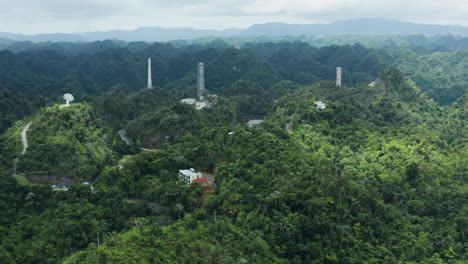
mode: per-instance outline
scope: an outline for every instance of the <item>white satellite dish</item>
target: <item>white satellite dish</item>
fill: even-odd
[[[69,103],[74,100],[74,99],[73,95],[69,93],[65,93],[63,96],[63,97],[66,101],[66,106],[69,106]]]

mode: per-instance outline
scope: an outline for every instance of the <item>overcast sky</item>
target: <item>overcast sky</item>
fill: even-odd
[[[142,26],[187,27],[207,29],[246,28],[252,24],[270,22],[303,23],[325,23],[339,20],[357,18],[385,18],[424,23],[441,24],[457,24],[468,26],[468,0],[334,0],[173,0],[0,0],[0,32],[24,33],[28,34],[62,32],[66,33],[107,30],[114,29],[132,29]]]

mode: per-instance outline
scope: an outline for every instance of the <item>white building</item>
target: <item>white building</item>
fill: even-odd
[[[179,170],[179,177],[187,182],[188,184],[192,183],[193,180],[200,178],[203,178],[202,173],[198,173],[192,168],[188,169],[190,170]]]
[[[197,100],[194,98],[186,98],[181,100],[182,103],[191,104],[196,104]]]
[[[263,121],[264,120],[249,120],[247,124],[248,126],[249,127],[250,127],[261,124]]]
[[[198,100],[194,98],[184,98],[186,99],[182,99],[181,102],[187,104],[195,105],[196,109],[199,110],[205,107],[209,106],[208,102],[204,100]]]
[[[195,104],[196,109],[199,110],[207,106],[207,103],[204,101],[197,101]]]

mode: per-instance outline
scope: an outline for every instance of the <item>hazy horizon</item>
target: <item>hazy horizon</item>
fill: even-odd
[[[274,0],[270,1],[260,0],[227,0],[222,3],[212,0],[199,1],[185,0],[176,0],[169,3],[159,0],[154,1],[144,0],[80,0],[73,2],[46,0],[32,3],[24,0],[0,0],[0,4],[3,6],[0,18],[0,32],[19,33],[28,35],[37,34],[60,33],[76,33],[98,31],[121,30],[130,30],[142,27],[185,28],[221,30],[235,28],[245,29],[252,25],[273,22],[279,22],[293,24],[329,23],[342,20],[366,18],[380,18],[427,24],[454,25],[468,26],[468,5],[466,1],[456,0],[448,0],[441,6],[439,1],[427,1],[417,0],[412,2],[397,0],[390,1],[352,0],[345,1],[335,0],[310,2],[303,0]]]
[[[17,34],[22,34],[26,36],[30,35],[53,34],[77,34],[93,32],[123,31],[129,31],[136,30],[140,28],[161,28],[172,29],[183,28],[199,30],[215,30],[219,31],[234,30],[244,30],[249,28],[254,25],[261,24],[275,23],[296,24],[298,25],[303,24],[329,24],[342,21],[355,20],[351,19],[347,19],[345,20],[338,20],[327,22],[303,23],[293,23],[274,21],[267,21],[260,23],[252,24],[245,27],[240,27],[234,28],[234,27],[218,29],[216,28],[200,28],[187,26],[183,26],[177,27],[178,26],[169,27],[165,27],[157,25],[142,25],[137,27],[131,28],[113,28],[105,30],[88,31],[76,32],[64,32],[60,31],[54,32],[48,32],[28,33],[18,32],[0,31],[4,33]],[[414,23],[428,25],[437,25],[458,26],[462,26],[468,28],[468,26],[457,24],[448,24],[426,23],[421,23],[409,21],[392,19],[382,18],[366,18],[354,18],[356,20],[365,19],[383,19],[404,22]]]

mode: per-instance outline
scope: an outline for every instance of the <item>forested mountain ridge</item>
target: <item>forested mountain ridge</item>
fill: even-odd
[[[314,47],[304,42],[247,43],[237,47],[215,40],[205,45],[189,45],[132,43],[110,48],[88,46],[97,51],[79,55],[54,51],[2,52],[0,74],[7,82],[0,82],[6,96],[0,100],[7,130],[0,138],[0,259],[6,263],[414,263],[466,263],[467,212],[466,181],[468,174],[467,127],[468,97],[463,69],[467,54],[462,51],[422,55],[405,49],[373,49],[358,45]],[[196,63],[205,62],[206,97],[210,105],[198,111],[194,105],[180,103],[181,98],[195,97]],[[49,174],[68,177],[74,182],[68,191],[52,190],[50,182],[43,185],[33,184],[24,177],[32,174]],[[189,184],[178,175],[179,170],[191,168],[215,181],[208,191],[204,182]],[[153,59],[154,89],[145,89],[147,56]],[[72,92],[76,99],[69,107],[58,106],[63,92]],[[343,85],[337,86],[334,80],[337,65],[343,67]],[[29,146],[22,156],[22,132],[29,123],[27,134]],[[129,146],[118,135],[124,128],[131,139]],[[250,119],[264,119],[262,124],[250,127],[245,124]],[[25,112],[13,103],[11,97],[28,106]]]
[[[458,98],[462,96],[466,93],[468,84],[468,76],[466,73],[468,62],[468,50],[462,50],[453,52],[435,53],[428,55],[419,56],[412,52],[406,50],[395,54],[395,65],[405,72],[421,87],[425,87],[425,92],[433,99],[442,104],[451,104]]]
[[[5,131],[7,128],[11,127],[14,122],[22,118],[31,114],[41,107],[46,104],[46,98],[39,96],[35,96],[20,94],[14,92],[8,91],[0,91],[0,133]]]
[[[183,156],[190,165],[202,170],[216,170],[217,193],[195,208],[192,203],[182,202],[184,219],[168,227],[155,223],[138,226],[115,241],[98,248],[94,245],[68,259],[65,263],[112,262],[236,263],[240,262],[297,263],[463,263],[467,256],[463,245],[466,234],[466,183],[468,153],[459,140],[466,134],[466,121],[453,107],[442,107],[433,102],[396,68],[389,68],[382,73],[374,88],[367,85],[337,88],[334,84],[324,83],[304,89],[278,100],[274,113],[259,127],[250,129],[240,126],[210,126],[179,138],[167,147],[168,154],[158,153],[152,171],[157,175],[172,165],[162,163],[161,157],[173,152]],[[163,202],[156,183],[151,184],[143,174],[138,173],[132,186],[140,186],[130,191],[137,195],[139,188],[151,202]],[[111,176],[128,181],[130,171],[106,171],[104,184],[126,186],[109,180]],[[317,109],[313,102],[321,99],[328,106],[323,110]],[[284,124],[294,121],[287,131]]]
[[[78,104],[72,104],[69,108],[57,105],[42,109],[37,113],[27,119],[31,124],[27,133],[29,145],[26,153],[22,155],[18,148],[23,145],[19,137],[16,141],[11,140],[14,135],[18,135],[24,126],[16,126],[6,132],[2,137],[2,143],[3,163],[9,165],[13,159],[19,159],[17,166],[18,172],[29,174],[41,174],[63,176],[76,180],[80,179],[93,180],[105,165],[115,163],[117,156],[113,149],[119,144],[123,144],[118,137],[105,122],[99,119],[95,111],[86,105]]]
[[[375,74],[382,70],[386,62],[381,60],[386,56],[381,52],[359,46],[348,46],[316,49],[305,43],[261,44],[247,46],[240,50],[230,46],[224,46],[215,48],[196,45],[177,47],[170,44],[162,44],[156,43],[151,45],[144,45],[142,50],[132,51],[131,44],[126,48],[110,48],[91,55],[66,56],[50,50],[42,51],[32,51],[16,54],[6,51],[0,52],[0,58],[9,67],[2,67],[1,71],[6,79],[2,84],[1,89],[37,94],[46,94],[59,93],[64,90],[61,80],[65,78],[72,78],[85,83],[79,87],[68,87],[68,92],[84,94],[97,94],[123,82],[128,85],[130,90],[134,91],[145,87],[146,75],[146,57],[152,57],[154,73],[153,84],[163,87],[168,86],[172,82],[180,80],[183,86],[187,85],[186,81],[195,76],[194,65],[201,61],[205,63],[207,70],[207,89],[217,92],[241,78],[256,81],[260,84],[270,85],[282,78],[306,83],[316,81],[316,78],[325,78],[333,75],[335,65],[345,62],[344,68],[352,73],[361,72],[369,72],[369,68],[376,67],[371,73]],[[281,56],[292,56],[290,64],[299,59],[296,77],[284,72],[284,67],[289,65],[282,65]],[[367,65],[360,64],[351,70],[351,60],[356,59],[364,62],[370,55],[375,61],[369,59]],[[346,80],[352,83],[363,80],[366,76],[355,77],[345,75]],[[264,57],[260,55],[271,50],[279,54],[269,53],[269,57]],[[347,60],[339,59],[340,54],[349,56]],[[300,54],[301,49],[308,53]],[[308,77],[311,70],[315,73]],[[75,74],[76,70],[82,74]]]
[[[466,51],[443,52],[426,55],[420,55],[404,49],[380,49],[366,48],[360,44],[317,48],[304,42],[254,43],[246,43],[240,48],[236,48],[224,42],[214,41],[204,45],[197,44],[189,45],[134,43],[117,46],[107,42],[83,44],[83,50],[96,50],[96,52],[75,54],[71,51],[59,52],[60,48],[66,48],[67,44],[57,44],[57,50],[30,50],[17,54],[7,51],[0,51],[0,90],[7,90],[22,93],[47,96],[56,101],[59,95],[68,92],[74,94],[79,101],[90,101],[117,85],[124,84],[129,93],[145,87],[146,77],[146,57],[152,57],[153,65],[153,84],[174,93],[179,97],[192,97],[195,92],[195,65],[202,60],[206,67],[206,81],[207,89],[214,93],[222,93],[240,79],[251,81],[260,89],[265,91],[282,80],[289,80],[301,85],[311,84],[321,80],[334,78],[335,67],[340,66],[344,69],[343,82],[351,86],[360,82],[373,81],[384,68],[393,65],[402,69],[432,98],[442,104],[451,104],[466,91],[466,77],[463,73],[467,58]]]
[[[177,101],[176,96],[172,93],[159,87],[155,87],[151,89],[143,89],[134,93],[130,93],[126,87],[121,85],[113,87],[100,97],[95,100],[93,104],[93,107],[101,118],[111,125],[116,130],[124,128],[127,123],[142,116],[148,115],[151,113],[173,104]]]

